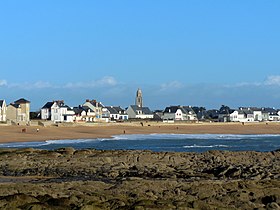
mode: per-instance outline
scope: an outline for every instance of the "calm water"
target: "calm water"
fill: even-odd
[[[280,148],[280,135],[232,135],[210,134],[151,134],[149,135],[122,135],[114,136],[110,139],[88,139],[66,140],[51,140],[43,142],[34,142],[18,143],[0,144],[0,147],[19,148],[31,147],[41,149],[46,149],[50,150],[65,147],[72,147],[76,149],[81,149],[90,148],[106,150],[141,150],[164,151],[187,152],[202,152],[210,150],[219,150],[242,151],[272,151]]]

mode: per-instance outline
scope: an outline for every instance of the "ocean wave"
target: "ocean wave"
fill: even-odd
[[[199,145],[193,144],[195,145],[191,145],[183,146],[183,148],[228,148],[232,146],[224,145]]]
[[[168,139],[172,140],[173,139],[198,139],[205,140],[209,139],[236,140],[240,140],[245,139],[243,140],[250,139],[262,139],[268,137],[279,137],[280,135],[278,134],[227,134],[159,134],[156,133],[152,134],[135,134],[119,135],[111,136],[114,138],[110,139],[104,139],[107,140],[151,140],[149,139],[157,140],[161,140]]]
[[[99,140],[97,139],[66,139],[64,140],[49,140],[45,141],[45,145],[56,144],[76,144],[90,142]]]
[[[78,139],[70,140],[72,139],[67,139],[65,140],[49,140],[37,142],[24,142],[10,143],[6,143],[0,144],[0,147],[7,148],[24,148],[33,147],[33,148],[46,146],[51,145],[57,145],[76,144],[90,142],[94,141],[98,141],[100,139]]]
[[[20,142],[18,143],[6,143],[0,144],[0,147],[11,148],[26,148],[31,147],[33,148],[43,146],[47,144],[44,142]]]

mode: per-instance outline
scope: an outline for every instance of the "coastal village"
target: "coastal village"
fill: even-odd
[[[124,108],[117,106],[108,106],[97,100],[85,100],[82,104],[75,107],[70,106],[62,100],[57,100],[46,102],[38,112],[30,112],[30,106],[31,102],[23,98],[17,100],[9,104],[7,104],[5,100],[0,100],[0,122],[3,123],[21,125],[29,125],[39,120],[42,124],[63,123],[90,123],[97,122],[102,123],[144,120],[148,121],[160,121],[168,123],[181,122],[188,122],[193,123],[202,121],[213,122],[239,122],[243,123],[248,122],[257,122],[280,121],[280,110],[275,108],[255,107],[240,107],[236,109],[231,109],[230,107],[223,105],[218,109],[207,110],[203,107],[196,107],[181,105],[174,105],[166,107],[162,110],[157,110],[153,111],[148,107],[143,105],[143,97],[142,90],[138,89],[136,93],[135,104]]]

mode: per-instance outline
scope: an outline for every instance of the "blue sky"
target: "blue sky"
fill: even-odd
[[[21,97],[31,100],[33,110],[39,109],[47,101],[63,99],[71,106],[79,105],[87,99],[97,99],[107,105],[120,105],[124,107],[134,103],[135,94],[138,87],[144,91],[144,105],[160,110],[169,105],[196,105],[208,108],[219,108],[223,103],[232,107],[245,106],[268,106],[280,108],[280,64],[279,60],[280,48],[280,12],[280,1],[276,0],[267,1],[253,0],[217,0],[213,1],[199,0],[174,0],[106,1],[85,0],[81,1],[67,0],[54,1],[13,0],[0,3],[0,97],[9,103]]]

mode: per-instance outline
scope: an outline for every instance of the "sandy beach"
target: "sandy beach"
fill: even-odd
[[[280,134],[280,123],[246,123],[243,125],[240,123],[195,123],[191,124],[185,123],[171,124],[152,122],[144,122],[142,127],[141,122],[135,122],[131,123],[111,123],[105,124],[77,125],[66,125],[44,127],[40,126],[14,126],[0,125],[0,143],[15,142],[40,141],[50,140],[71,139],[83,139],[104,138],[108,138],[114,135],[127,134],[140,134],[163,133],[172,134],[170,133],[181,134]],[[23,128],[27,129],[25,133],[21,132]]]

